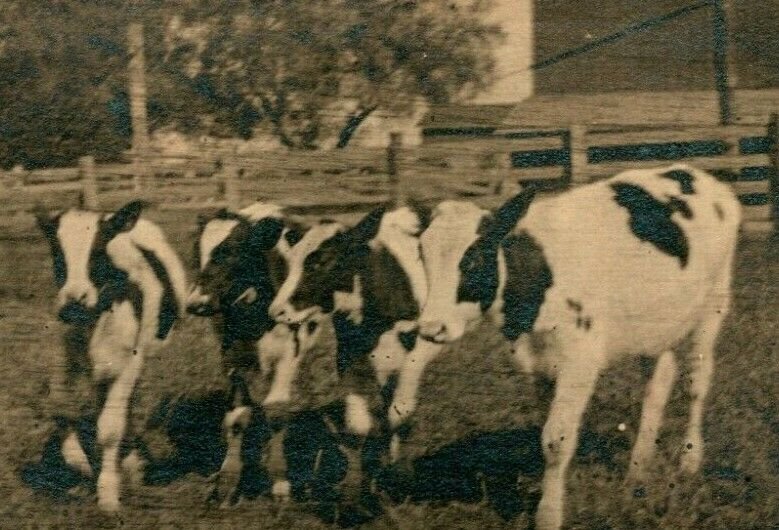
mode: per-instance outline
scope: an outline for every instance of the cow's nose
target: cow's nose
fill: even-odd
[[[419,326],[419,333],[424,339],[436,342],[444,341],[447,329],[445,323],[438,321],[422,321]]]

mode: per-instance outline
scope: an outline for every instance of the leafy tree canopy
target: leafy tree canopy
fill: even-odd
[[[344,145],[355,125],[376,108],[398,111],[410,110],[416,101],[446,102],[478,91],[490,82],[493,42],[501,36],[499,30],[482,22],[487,3],[481,0],[317,0],[150,0],[135,3],[117,0],[6,0],[0,15],[0,163],[6,167],[18,163],[31,166],[68,164],[84,153],[110,159],[128,147],[130,127],[127,91],[126,27],[132,19],[144,23],[149,115],[151,128],[168,125],[183,132],[248,137],[259,126],[294,148],[314,148],[328,135],[339,134]]]

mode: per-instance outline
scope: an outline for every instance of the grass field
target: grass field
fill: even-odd
[[[676,474],[688,404],[683,373],[668,409],[666,426],[659,440],[656,469],[642,494],[637,496],[622,484],[629,450],[636,433],[641,400],[651,365],[633,359],[604,373],[585,419],[585,447],[570,470],[567,528],[594,529],[657,528],[678,529],[779,529],[779,261],[779,245],[753,240],[740,246],[735,280],[735,303],[719,345],[713,387],[706,410],[704,470],[698,477],[686,478]],[[54,292],[49,255],[42,239],[32,231],[0,240],[0,460],[0,528],[245,528],[325,528],[306,505],[276,504],[265,498],[243,503],[232,510],[220,510],[203,502],[209,488],[204,478],[193,474],[166,487],[133,486],[125,495],[121,516],[101,516],[90,497],[64,503],[33,493],[19,481],[19,467],[37,460],[52,429],[50,417],[70,405],[53,395],[49,379],[56,361],[61,329],[49,310]],[[421,403],[409,445],[414,456],[432,452],[478,432],[491,433],[542,425],[547,404],[538,400],[533,380],[512,370],[508,346],[486,325],[432,365],[421,389]],[[222,385],[217,345],[207,322],[193,318],[182,322],[168,348],[147,361],[138,408],[149,411],[166,393],[200,395]],[[374,529],[527,528],[528,516],[524,513],[509,521],[502,519],[487,501],[468,502],[407,502],[388,506],[386,514],[365,526]],[[190,258],[194,216],[156,213],[187,262]]]

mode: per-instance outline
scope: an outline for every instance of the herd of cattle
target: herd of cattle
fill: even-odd
[[[246,462],[247,429],[259,413],[272,425],[273,439],[281,438],[306,386],[300,368],[308,353],[321,340],[323,325],[332,326],[337,345],[332,352],[343,397],[324,419],[354,454],[341,487],[344,498],[368,499],[375,491],[363,454],[368,440],[382,440],[380,464],[403,459],[403,431],[414,412],[426,366],[483,318],[493,318],[511,344],[520,370],[554,376],[557,385],[542,435],[545,466],[536,518],[538,530],[560,529],[564,521],[566,471],[576,448],[581,419],[600,373],[611,363],[626,356],[649,355],[658,360],[648,387],[628,475],[638,481],[649,470],[657,436],[677,371],[674,348],[691,335],[691,410],[680,467],[693,474],[701,466],[703,408],[712,374],[714,343],[729,307],[731,275],[740,222],[740,204],[729,187],[703,171],[682,164],[651,170],[629,171],[549,197],[537,198],[530,186],[492,213],[466,201],[444,201],[430,209],[421,207],[377,208],[351,228],[332,221],[303,224],[272,204],[257,203],[239,211],[224,210],[201,220],[195,248],[199,269],[193,284],[159,227],[142,217],[143,203],[133,201],[111,214],[75,209],[57,213],[38,211],[38,222],[51,247],[59,318],[69,325],[67,344],[84,349],[102,407],[95,426],[99,456],[87,455],[74,432],[63,438],[61,452],[68,464],[96,480],[98,506],[105,511],[119,510],[124,459],[138,457],[130,452],[128,410],[147,353],[161,346],[184,313],[212,319],[220,339],[230,407],[222,423],[228,449],[213,494],[229,502],[241,496],[241,470],[256,463]],[[289,496],[290,485],[282,464],[271,469],[274,496]],[[265,449],[277,453],[279,445],[272,440]]]

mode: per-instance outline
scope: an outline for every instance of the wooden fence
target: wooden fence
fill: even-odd
[[[303,214],[332,214],[364,211],[389,200],[467,198],[492,208],[515,191],[521,182],[535,181],[553,192],[610,175],[625,169],[661,166],[677,159],[713,172],[731,183],[744,204],[744,229],[749,232],[769,233],[774,231],[777,187],[779,120],[774,116],[769,124],[716,127],[611,130],[574,125],[564,130],[538,131],[496,131],[488,136],[433,139],[419,147],[402,149],[399,136],[393,135],[388,149],[349,149],[329,151],[272,152],[244,155],[217,149],[185,157],[150,156],[132,163],[96,164],[90,156],[82,158],[78,167],[2,173],[0,226],[31,222],[30,211],[36,203],[53,209],[78,205],[109,210],[132,198],[143,198],[163,209],[205,209],[225,206],[240,207],[256,200],[275,201]]]

